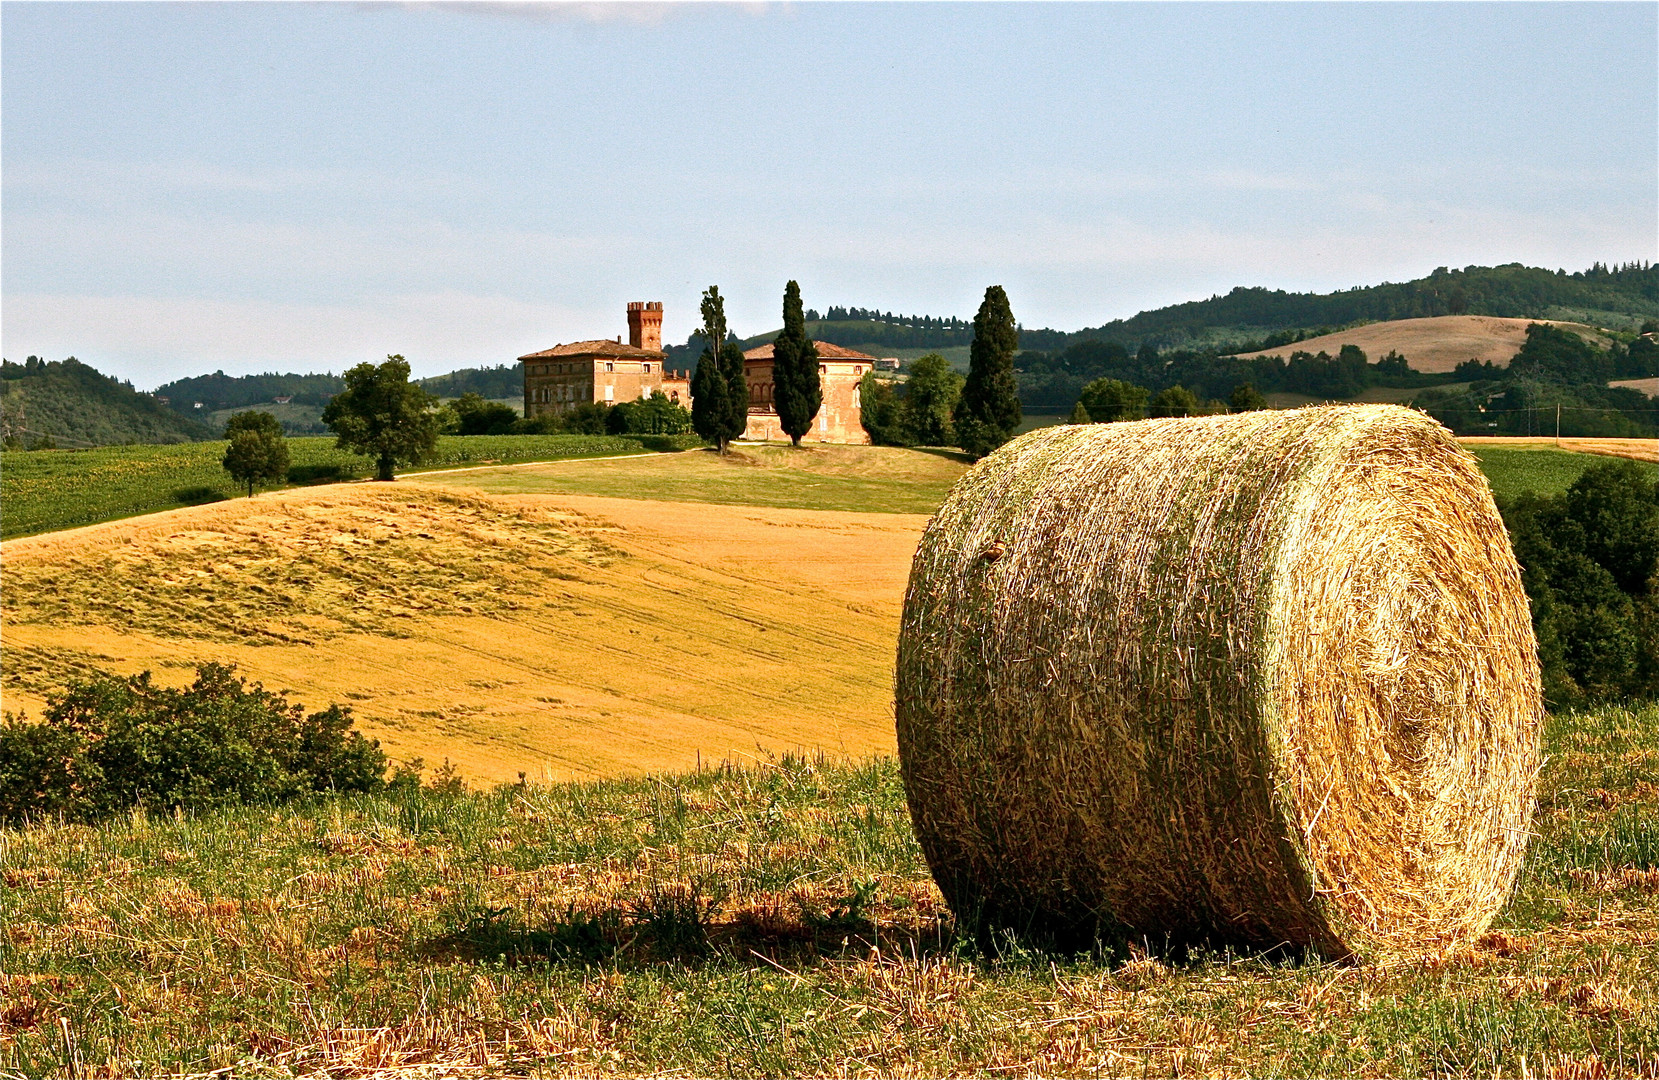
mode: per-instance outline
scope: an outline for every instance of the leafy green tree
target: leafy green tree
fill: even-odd
[[[1138,420],[1146,415],[1148,391],[1143,387],[1109,377],[1091,381],[1083,387],[1078,402],[1085,410],[1091,422],[1098,423]]]
[[[222,466],[239,485],[245,485],[250,498],[256,485],[274,486],[286,480],[290,466],[290,454],[281,424],[272,414],[260,411],[245,411],[232,416],[227,423],[226,434],[229,444],[222,460]]]
[[[1202,406],[1197,396],[1182,386],[1177,385],[1163,390],[1152,400],[1148,409],[1149,415],[1156,417],[1184,417],[1201,413]]]
[[[520,418],[516,410],[502,403],[486,399],[477,393],[468,391],[450,404],[458,419],[457,435],[496,435],[510,433],[513,423]]]
[[[1247,383],[1234,388],[1228,400],[1228,407],[1233,413],[1252,411],[1259,411],[1267,408],[1268,404],[1263,395],[1252,385]]]
[[[801,438],[811,430],[812,422],[822,405],[822,388],[817,350],[813,341],[807,337],[799,287],[795,280],[787,282],[783,303],[783,329],[774,343],[773,381],[775,406],[781,427],[790,437],[793,445],[799,447]]]
[[[861,424],[874,445],[912,445],[901,415],[901,403],[894,393],[890,381],[876,378],[875,372],[871,371],[863,376],[860,385],[860,408]]]
[[[1090,415],[1081,398],[1075,404],[1068,420],[1068,424],[1079,425],[1086,425],[1092,422]]]
[[[728,341],[728,330],[722,298],[714,285],[704,292],[701,308],[704,321],[702,332],[705,341],[709,343],[700,356],[693,374],[691,388],[693,429],[699,436],[715,445],[720,453],[725,454],[731,441],[743,434],[747,423],[748,394],[741,349],[733,342]]]
[[[911,364],[900,411],[900,421],[905,429],[905,436],[912,444],[928,446],[945,446],[956,445],[952,415],[961,396],[964,380],[942,355],[930,353],[919,358]]]
[[[409,381],[410,367],[402,355],[390,355],[383,364],[361,363],[344,373],[346,388],[329,402],[321,417],[337,436],[337,447],[375,458],[377,469],[376,480],[391,481],[396,464],[416,464],[435,449],[438,427],[434,397]]]
[[[1522,496],[1502,508],[1532,608],[1547,698],[1562,704],[1659,694],[1659,503],[1659,486],[1633,462],[1611,462],[1589,468],[1561,497]]]
[[[649,398],[638,401],[619,403],[610,409],[606,418],[606,432],[616,435],[637,434],[681,434],[692,430],[691,414],[682,406],[657,390]]]
[[[969,372],[953,416],[959,445],[973,457],[980,457],[1009,439],[1023,417],[1013,367],[1013,357],[1018,348],[1018,328],[1005,292],[1001,286],[990,286],[974,319],[974,335],[970,348]]]

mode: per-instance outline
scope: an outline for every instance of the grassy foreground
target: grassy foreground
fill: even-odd
[[[6,451],[0,461],[0,535],[10,538],[222,500],[242,493],[220,465],[228,443],[217,441],[166,445],[118,446],[86,450]],[[674,436],[621,437],[572,435],[528,436],[440,436],[436,452],[415,471],[448,469],[482,463],[536,461],[640,453],[653,449],[685,449],[696,441]],[[292,486],[373,475],[373,462],[335,447],[333,437],[289,438]]]
[[[205,1073],[354,1076],[425,1065],[453,1074],[1058,1074],[1659,1076],[1659,707],[1566,715],[1551,720],[1536,836],[1514,901],[1475,950],[1356,967],[1278,964],[1236,955],[1163,960],[1121,942],[1081,960],[1012,951],[997,961],[958,945],[910,832],[895,761],[771,760],[644,780],[326,801],[302,808],[238,810],[196,818],[128,818],[99,829],[44,824],[0,834],[0,1072],[19,1075]]]

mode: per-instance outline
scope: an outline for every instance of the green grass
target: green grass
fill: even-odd
[[[1541,495],[1561,494],[1590,467],[1619,459],[1547,448],[1483,447],[1466,447],[1478,460],[1497,498],[1508,499],[1528,491]],[[1644,462],[1637,465],[1651,477],[1659,474],[1659,466]]]
[[[751,1075],[873,1073],[1392,1075],[1647,1075],[1659,1068],[1659,797],[1659,707],[1569,714],[1550,720],[1535,841],[1499,930],[1470,952],[1349,967],[1211,954],[1177,961],[1115,947],[1082,959],[1012,951],[995,960],[956,943],[910,829],[896,763],[780,759],[669,776],[458,795],[428,791],[184,817],[122,819],[100,828],[45,824],[0,832],[0,1074],[30,1076],[204,1072],[359,1075],[404,1064],[498,1073]]]
[[[784,445],[738,444],[725,459],[711,451],[643,459],[579,462],[548,467],[483,470],[430,478],[435,482],[493,493],[584,494],[625,498],[841,511],[931,514],[966,467],[964,455],[948,450],[915,450],[885,447],[811,446],[796,451]]]
[[[220,500],[240,493],[220,465],[227,443],[218,442],[110,447],[79,451],[7,451],[0,459],[0,535],[10,538]],[[554,436],[442,436],[435,454],[415,471],[452,468],[483,462],[537,461],[646,452],[645,442],[666,449],[684,449],[686,441],[678,437]],[[330,471],[342,479],[372,475],[373,465],[360,456],[337,450],[331,437],[288,439],[293,467],[327,479]]]

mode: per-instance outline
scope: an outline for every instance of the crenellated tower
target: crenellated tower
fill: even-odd
[[[635,348],[653,351],[662,351],[662,302],[630,302],[627,306],[627,314],[629,333],[629,344]]]

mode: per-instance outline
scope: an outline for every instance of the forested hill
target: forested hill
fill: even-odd
[[[205,426],[174,412],[154,396],[137,392],[131,385],[105,375],[73,358],[49,363],[31,355],[23,364],[0,361],[0,434],[9,446],[57,445],[64,448],[133,443],[180,443],[215,437]]]
[[[1236,287],[1229,294],[1139,313],[1133,317],[1069,333],[1048,330],[1022,331],[1022,348],[1055,349],[1083,340],[1115,341],[1131,348],[1147,341],[1161,348],[1173,346],[1231,345],[1243,348],[1263,347],[1264,339],[1286,331],[1334,329],[1361,322],[1463,314],[1576,321],[1631,330],[1646,319],[1659,317],[1659,264],[1642,263],[1610,268],[1600,264],[1573,274],[1511,264],[1496,267],[1440,268],[1428,277],[1404,283],[1387,283],[1324,294],[1288,292],[1257,287]]]
[[[1612,268],[1600,264],[1573,274],[1512,264],[1495,267],[1440,268],[1426,278],[1319,294],[1240,286],[1223,296],[1178,304],[1076,331],[1021,327],[1021,348],[1055,352],[1082,340],[1112,341],[1134,349],[1147,342],[1157,347],[1265,348],[1362,322],[1463,314],[1580,321],[1626,331],[1659,314],[1659,265],[1633,264]],[[807,310],[808,332],[813,338],[880,355],[887,349],[939,349],[968,345],[972,339],[971,321],[955,317],[904,315],[873,308],[832,306],[823,312]],[[772,340],[777,330],[744,340],[744,348]],[[678,359],[689,364],[700,350],[700,339]]]
[[[158,387],[155,394],[168,398],[176,412],[186,415],[252,407],[274,402],[279,397],[291,398],[293,404],[320,407],[344,388],[343,376],[332,374],[286,374],[268,373],[228,377],[222,370],[214,373],[177,380]],[[451,398],[472,391],[492,400],[522,393],[522,375],[516,364],[464,369],[415,381],[438,397]]]

